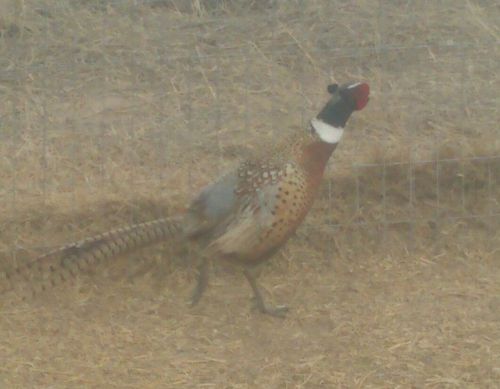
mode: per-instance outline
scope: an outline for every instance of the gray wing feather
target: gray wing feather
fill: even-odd
[[[235,193],[235,191],[239,184],[239,180],[236,171],[224,176],[212,184],[204,188],[191,204],[186,215],[185,222],[185,229],[188,235],[197,236],[201,234],[205,234],[219,225],[230,216],[237,206],[238,198]]]

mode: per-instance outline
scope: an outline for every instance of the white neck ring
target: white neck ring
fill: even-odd
[[[327,143],[334,144],[338,143],[342,137],[344,130],[342,127],[335,127],[316,118],[311,120],[311,125],[314,129],[322,141]]]

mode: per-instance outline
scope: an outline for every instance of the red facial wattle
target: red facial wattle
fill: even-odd
[[[370,93],[369,85],[366,83],[361,83],[358,85],[354,86],[354,88],[352,88],[351,93],[355,101],[356,105],[356,110],[362,110],[367,104],[369,100],[369,91]]]

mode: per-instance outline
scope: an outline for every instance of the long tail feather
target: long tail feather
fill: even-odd
[[[66,245],[43,255],[11,271],[0,273],[0,295],[16,288],[21,284],[26,285],[32,295],[36,295],[40,292],[60,284],[83,271],[88,271],[101,262],[138,249],[147,246],[160,242],[178,238],[183,236],[181,218],[175,217],[171,218],[163,218],[148,222],[131,225],[110,231]]]

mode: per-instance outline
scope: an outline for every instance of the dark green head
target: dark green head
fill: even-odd
[[[364,108],[368,102],[369,98],[369,85],[366,83],[355,82],[357,83],[350,83],[339,86],[338,84],[332,84],[328,85],[327,90],[331,94],[331,98],[317,116],[317,119],[334,127],[340,128],[344,127],[346,123],[353,111],[360,110]]]

